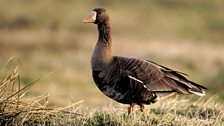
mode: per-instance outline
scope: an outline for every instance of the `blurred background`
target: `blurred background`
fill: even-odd
[[[34,84],[26,95],[31,96],[36,96],[49,94],[49,102],[51,106],[60,106],[67,105],[83,99],[82,108],[92,108],[110,104],[114,102],[101,93],[95,85],[92,79],[90,65],[91,54],[97,40],[98,33],[95,25],[91,24],[83,24],[82,20],[89,16],[91,10],[96,7],[105,7],[110,15],[112,27],[113,49],[114,55],[122,55],[141,58],[148,59],[176,70],[185,72],[190,75],[189,79],[202,84],[208,87],[208,97],[218,95],[220,101],[224,101],[224,14],[224,1],[222,0],[154,0],[141,1],[119,0],[19,0],[0,0],[0,69],[6,68],[0,74],[1,78],[7,70],[19,65],[21,81],[24,86],[36,79],[44,76],[52,72],[48,77]],[[11,61],[6,65],[7,60],[11,57],[14,57],[20,61],[16,60]]]

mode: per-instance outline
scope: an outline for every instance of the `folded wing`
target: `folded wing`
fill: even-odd
[[[184,77],[185,74],[168,68],[157,64],[153,62],[145,60],[141,60],[132,58],[120,57],[115,57],[116,60],[122,70],[122,71],[126,71],[131,78],[143,82],[144,85],[151,91],[156,93],[157,94],[170,93],[175,92],[185,94],[190,94],[192,93],[201,96],[205,95],[205,91],[206,87],[202,86],[191,81]]]

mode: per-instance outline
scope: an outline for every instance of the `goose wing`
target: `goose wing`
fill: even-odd
[[[151,91],[159,94],[160,93],[169,93],[176,92],[185,94],[189,94],[192,93],[201,96],[205,95],[204,89],[206,89],[206,87],[200,85],[193,82],[189,80],[184,76],[185,74],[157,64],[151,61],[145,60],[141,60],[132,58],[122,57],[114,57],[114,61],[115,61],[120,71],[125,71],[130,79],[140,82],[145,86]]]

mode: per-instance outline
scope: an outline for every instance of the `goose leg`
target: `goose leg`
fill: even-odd
[[[133,113],[135,104],[133,102],[132,104],[131,102],[130,107],[128,107],[128,115],[132,114],[131,113],[132,111]]]
[[[145,111],[145,108],[143,104],[140,104],[140,111],[143,112]]]

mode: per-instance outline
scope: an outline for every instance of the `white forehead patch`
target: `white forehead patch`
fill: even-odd
[[[92,17],[92,20],[96,21],[94,20],[96,20],[97,12],[96,11],[92,11],[91,13]]]

